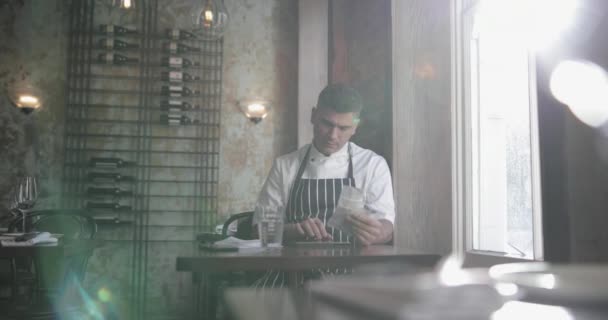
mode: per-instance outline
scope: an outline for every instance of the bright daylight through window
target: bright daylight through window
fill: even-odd
[[[461,186],[466,189],[465,196],[464,231],[467,252],[490,253],[525,259],[542,259],[541,214],[535,67],[534,50],[551,42],[562,28],[567,27],[568,13],[572,11],[574,2],[563,0],[482,0],[467,8],[462,15],[463,76],[464,106],[464,116],[461,125],[465,132],[463,143],[465,174]],[[551,6],[551,14],[546,11]]]
[[[533,253],[533,227],[531,157],[530,94],[528,52],[524,44],[517,38],[497,37],[480,31],[474,33],[471,43],[471,59],[472,89],[477,93],[472,98],[472,166],[474,175],[473,186],[473,248],[479,250],[505,252],[521,256],[531,257]]]

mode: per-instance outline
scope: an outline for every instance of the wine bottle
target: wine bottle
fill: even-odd
[[[191,111],[193,108],[191,104],[187,102],[183,102],[178,100],[170,99],[171,100],[166,100],[161,102],[160,109],[163,111],[172,113],[173,112]]]
[[[172,82],[191,82],[199,79],[198,77],[194,77],[187,73],[179,71],[167,71],[161,73],[161,80]]]
[[[163,57],[161,60],[161,65],[164,66],[175,68],[183,68],[193,66],[199,66],[199,62],[194,62],[194,63],[190,60],[186,58],[175,56],[171,56],[169,57]]]
[[[183,53],[196,52],[200,52],[200,49],[195,47],[188,46],[174,41],[170,41],[172,42],[165,43],[163,47],[165,51],[172,53]]]
[[[110,209],[116,211],[131,211],[133,207],[125,205],[121,205],[120,203],[114,202],[87,202],[86,204],[86,208],[91,209]]]
[[[89,166],[99,168],[107,168],[111,169],[114,168],[118,168],[134,166],[136,162],[133,162],[125,161],[119,158],[94,157],[90,159]]]
[[[98,55],[98,61],[107,64],[121,65],[129,63],[137,63],[139,60],[136,58],[130,58],[123,55],[110,53],[102,53]]]
[[[166,34],[168,38],[176,40],[184,40],[195,39],[196,35],[195,34],[179,29],[176,28],[172,29],[166,29]]]
[[[104,38],[99,40],[99,46],[102,48],[110,50],[117,49],[115,50],[134,49],[139,48],[138,44],[127,43],[127,42],[116,39],[110,38]]]
[[[132,196],[133,192],[129,190],[123,190],[119,188],[115,188],[109,187],[111,188],[103,187],[89,187],[87,190],[87,194],[93,196],[112,196],[117,197]]]
[[[162,114],[160,118],[160,120],[162,124],[171,125],[182,125],[197,124],[198,120],[193,121],[188,117],[184,115],[166,114]]]
[[[198,94],[198,91],[193,91],[190,89],[184,86],[177,86],[172,85],[168,86],[162,86],[161,89],[161,95],[165,96],[176,97],[181,97],[181,96],[185,97],[192,96]]]
[[[119,174],[121,173],[113,172],[90,172],[87,177],[90,182],[130,182],[135,180],[135,178],[131,176],[126,176]]]
[[[120,224],[121,222],[121,220],[117,217],[94,217],[96,224],[106,224],[104,225],[113,224]]]
[[[120,26],[111,24],[105,25],[107,24],[101,24],[99,27],[99,31],[105,34],[111,35],[115,34],[117,35],[136,34],[138,33],[136,29],[130,29]]]

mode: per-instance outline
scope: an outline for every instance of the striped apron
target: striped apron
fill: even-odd
[[[353,171],[352,154],[350,142],[348,148],[349,162],[347,178],[319,179],[301,179],[309,160],[312,144],[308,149],[303,160],[300,165],[294,182],[290,190],[286,211],[286,223],[297,223],[310,218],[318,218],[325,224],[330,218],[334,211],[341,193],[343,186],[349,186],[356,187]],[[285,273],[275,270],[269,270],[265,275],[254,283],[254,287],[279,287],[284,285],[286,276]],[[318,270],[306,271],[303,278],[305,280],[323,277],[328,274],[337,274],[348,273],[350,270]],[[351,238],[339,230],[330,227],[326,227],[328,232],[332,235],[333,241],[346,242],[350,242]]]

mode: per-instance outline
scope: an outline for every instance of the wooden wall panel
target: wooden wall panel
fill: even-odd
[[[451,168],[450,67],[450,0],[399,0],[392,3],[393,60],[393,170],[397,207],[396,244],[433,253],[446,254],[452,250]]]
[[[299,45],[298,54],[299,58],[298,79],[298,147],[302,146],[312,141],[312,127],[310,123],[311,111],[316,104],[319,92],[325,87],[328,81],[328,0],[307,0],[305,1],[299,1]]]
[[[564,127],[565,174],[556,176],[564,178],[567,194],[567,209],[569,218],[570,244],[570,260],[574,262],[608,262],[608,188],[608,123],[597,129],[588,126],[580,121],[566,107]],[[608,2],[601,0],[585,0],[580,2],[581,9],[579,9],[576,24],[575,34],[563,37],[559,46],[562,51],[561,59],[578,59],[592,62],[608,72],[608,44],[605,39],[608,28]],[[547,89],[547,82],[538,85],[542,88]],[[554,238],[561,236],[557,233],[553,233]]]
[[[331,0],[330,5],[330,12],[329,83],[346,83],[352,86],[361,94],[364,104],[360,123],[352,141],[362,147],[372,150],[385,158],[392,168],[392,108],[391,77],[392,73],[391,58],[391,0]]]
[[[581,0],[579,5],[572,28],[563,32],[549,50],[540,51],[537,57],[537,79],[539,111],[543,208],[543,228],[545,259],[551,262],[608,262],[608,214],[608,132],[608,122],[598,129],[590,128],[576,118],[569,108],[556,100],[550,91],[550,79],[552,71],[561,61],[571,59],[589,61],[608,71],[608,46],[604,40],[605,32],[608,28],[608,2],[601,0]]]

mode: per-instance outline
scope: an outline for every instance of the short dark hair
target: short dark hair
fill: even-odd
[[[358,118],[363,107],[363,102],[361,96],[355,89],[344,84],[330,84],[323,89],[319,95],[317,104],[317,108],[322,109],[330,109],[338,113],[343,113],[354,112],[357,118]]]

